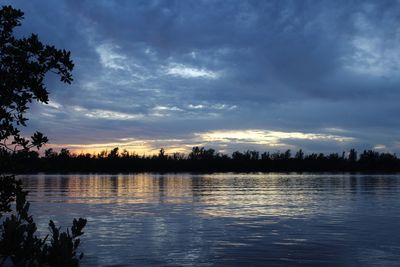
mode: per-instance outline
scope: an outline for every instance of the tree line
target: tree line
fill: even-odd
[[[25,173],[46,172],[50,173],[91,172],[221,172],[272,172],[277,171],[292,172],[400,172],[400,159],[396,154],[379,152],[371,150],[365,150],[359,154],[354,148],[347,152],[326,154],[322,153],[304,153],[301,149],[293,153],[291,150],[261,153],[254,150],[236,151],[231,154],[220,153],[211,148],[199,147],[193,147],[189,154],[177,153],[167,154],[164,149],[160,149],[157,155],[141,155],[125,150],[121,151],[118,147],[108,151],[102,151],[96,154],[85,153],[75,154],[64,148],[57,152],[51,148],[46,150],[41,157],[37,151],[25,151],[11,152],[4,149],[0,149],[0,168],[4,168],[3,171],[11,171],[18,173]],[[13,166],[14,169],[10,170],[8,166]]]

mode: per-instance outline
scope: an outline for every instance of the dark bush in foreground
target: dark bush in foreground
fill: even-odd
[[[77,220],[74,218],[72,227],[65,232],[60,232],[60,228],[56,227],[53,221],[49,221],[50,234],[43,238],[38,237],[36,233],[37,228],[29,212],[30,203],[26,199],[28,192],[23,190],[21,186],[21,181],[16,180],[14,176],[0,176],[0,219],[2,223],[0,227],[0,266],[68,266],[79,266],[79,259],[83,257],[83,253],[78,255],[77,252],[80,242],[79,236],[83,235],[82,231],[86,224],[86,220],[81,218]],[[15,202],[15,211],[11,208]]]

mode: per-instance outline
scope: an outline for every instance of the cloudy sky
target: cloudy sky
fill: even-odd
[[[47,105],[34,104],[31,108],[26,134],[39,129],[51,139],[48,147],[67,147],[77,152],[112,148],[117,146],[142,153],[151,153],[164,146],[168,152],[176,151],[186,152],[196,145],[211,147],[223,152],[252,149],[271,151],[302,148],[308,152],[339,152],[353,148],[400,152],[400,1],[194,1],[84,1],[80,0],[36,1],[2,1],[25,11],[25,20],[16,33],[20,36],[37,33],[42,41],[71,51],[75,65],[73,84],[68,87],[49,74],[47,81],[51,102]]]

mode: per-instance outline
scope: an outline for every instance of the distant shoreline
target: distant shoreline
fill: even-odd
[[[235,152],[230,155],[218,153],[214,150],[201,147],[194,147],[188,156],[180,153],[166,154],[162,148],[158,155],[142,156],[124,151],[120,154],[118,148],[95,155],[89,154],[71,154],[67,149],[62,149],[59,153],[52,150],[46,150],[45,156],[40,157],[38,153],[33,151],[13,153],[7,153],[3,150],[0,154],[0,171],[17,174],[30,173],[60,173],[64,174],[79,173],[171,173],[261,173],[362,173],[366,174],[371,173],[400,173],[400,158],[395,154],[378,152],[370,150],[359,153],[352,148],[348,153],[344,152],[340,155],[335,153],[325,155],[321,153],[304,154],[301,149],[292,156],[291,151],[269,153],[269,152],[260,153],[256,151]]]

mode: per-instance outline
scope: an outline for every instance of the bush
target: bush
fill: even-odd
[[[83,234],[82,230],[85,227],[87,220],[80,218],[78,220],[74,219],[72,227],[65,232],[60,232],[60,228],[57,228],[52,220],[49,221],[50,234],[42,239],[36,235],[37,226],[29,213],[30,204],[26,199],[28,192],[23,190],[21,185],[21,181],[16,179],[13,175],[4,175],[0,177],[0,219],[2,223],[0,227],[0,266],[38,266],[58,266],[62,267],[73,266],[79,266],[79,259],[83,258],[83,253],[77,254],[77,250],[80,243],[79,237]],[[13,203],[15,203],[15,210],[12,209]]]

